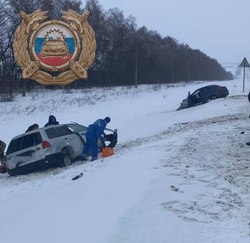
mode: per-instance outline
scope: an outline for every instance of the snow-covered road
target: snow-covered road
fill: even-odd
[[[112,119],[111,124],[113,128],[118,128],[119,142],[113,156],[88,163],[77,162],[68,168],[60,168],[10,178],[7,174],[0,175],[0,228],[1,242],[8,243],[24,242],[29,243],[71,242],[106,243],[189,243],[193,242],[216,243],[248,243],[250,239],[250,198],[249,194],[250,178],[249,146],[245,144],[250,140],[250,120],[248,116],[250,109],[246,96],[237,81],[225,82],[230,92],[230,97],[212,101],[203,105],[180,111],[175,110],[188,89],[195,89],[197,84],[181,87],[176,87],[142,92],[136,95],[123,96],[119,99],[115,98],[115,102],[103,101],[94,105],[78,106],[72,107],[72,111],[66,108],[60,107],[54,112],[60,121],[68,122],[74,114],[75,120],[81,123],[82,116],[92,110],[96,110],[86,120],[102,117],[106,114],[102,109],[108,106]],[[28,115],[25,120],[23,115],[12,120],[12,114],[6,114],[0,121],[6,128],[2,135],[8,140],[14,126],[17,133],[24,130],[28,122],[35,118],[44,120],[44,113],[38,108],[34,115]],[[84,175],[79,180],[71,181],[72,177],[82,171]],[[15,124],[22,119],[23,123]]]

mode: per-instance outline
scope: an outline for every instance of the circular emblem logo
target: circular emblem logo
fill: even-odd
[[[16,60],[22,71],[22,78],[27,79],[32,79],[43,85],[56,85],[54,84],[64,85],[68,84],[75,80],[86,79],[87,77],[87,71],[94,61],[96,49],[95,33],[87,21],[89,14],[88,10],[81,14],[80,14],[72,10],[62,11],[62,18],[64,21],[53,20],[44,22],[47,17],[47,11],[37,10],[30,14],[27,14],[21,10],[20,14],[22,20],[15,33],[13,44],[14,53]]]
[[[78,56],[80,47],[80,43],[78,35],[72,31],[70,29],[69,25],[63,22],[59,21],[49,21],[42,25],[41,25],[39,29],[35,31],[31,37],[32,48],[31,51],[32,55],[35,60],[40,62],[41,66],[48,70],[55,71],[59,71],[69,66],[70,60],[74,59]]]

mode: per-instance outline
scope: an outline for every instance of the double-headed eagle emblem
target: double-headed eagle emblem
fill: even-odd
[[[63,85],[68,84],[75,80],[83,79],[87,79],[87,70],[94,61],[96,49],[96,42],[94,32],[87,20],[89,12],[85,12],[81,15],[71,10],[62,12],[64,21],[53,20],[44,22],[47,18],[48,11],[42,11],[38,10],[28,15],[24,12],[20,12],[22,19],[21,23],[16,31],[13,45],[14,53],[16,60],[22,71],[22,78],[34,80],[41,84],[47,85],[52,84],[58,84]]]

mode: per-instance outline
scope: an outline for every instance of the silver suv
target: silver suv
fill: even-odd
[[[6,156],[6,164],[7,170],[10,175],[14,175],[27,173],[38,169],[61,165],[64,166],[70,165],[72,162],[80,157],[82,153],[84,144],[84,130],[86,130],[86,127],[78,125],[81,127],[81,134],[77,131],[73,129],[69,126],[71,124],[65,124],[59,125],[46,127],[30,131],[22,134],[13,138],[10,143],[7,149]]]

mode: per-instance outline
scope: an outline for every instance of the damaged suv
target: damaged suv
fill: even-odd
[[[46,127],[30,131],[15,137],[11,141],[6,152],[6,164],[7,170],[10,175],[22,174],[30,172],[39,169],[56,165],[60,165],[65,166],[71,164],[73,160],[80,156],[83,150],[84,142],[83,138],[78,134],[65,125],[57,125],[55,126]]]
[[[81,160],[81,157],[86,140],[85,134],[87,130],[87,127],[76,123],[72,123],[68,124],[64,124],[45,127],[26,132],[13,138],[8,146],[6,154],[6,166],[7,172],[11,175],[23,174],[45,168],[56,166],[67,166],[77,159]],[[103,142],[98,144],[100,149],[107,146],[114,147],[117,142],[117,132],[107,128],[106,131],[113,132],[106,137],[112,137],[112,142],[108,145]],[[110,139],[106,139],[107,142]]]

